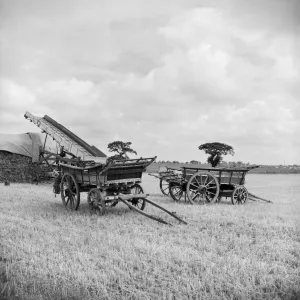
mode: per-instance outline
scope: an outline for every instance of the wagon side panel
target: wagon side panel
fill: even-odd
[[[105,175],[106,175],[104,179],[106,184],[114,183],[129,182],[136,182],[141,180],[144,167],[142,166],[117,166],[108,170]]]

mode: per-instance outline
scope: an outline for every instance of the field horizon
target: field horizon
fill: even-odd
[[[249,201],[244,205],[234,207],[229,200],[224,200],[220,203],[194,206],[182,203],[175,203],[169,198],[162,195],[159,189],[158,180],[144,173],[142,183],[146,193],[150,193],[149,199],[180,215],[187,221],[189,225],[183,225],[148,205],[144,211],[159,216],[171,222],[173,226],[163,225],[131,211],[122,204],[108,210],[105,216],[96,216],[90,213],[84,192],[79,210],[75,212],[66,210],[62,205],[60,197],[53,197],[51,184],[36,185],[13,183],[9,186],[0,185],[1,204],[0,219],[1,225],[0,262],[0,298],[25,300],[52,299],[214,299],[300,299],[300,223],[300,196],[299,175],[276,175],[252,174],[247,177],[247,189],[255,194],[273,200],[274,204]]]

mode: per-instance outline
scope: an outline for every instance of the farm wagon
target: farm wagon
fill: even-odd
[[[145,194],[141,185],[142,179],[142,175],[148,165],[150,165],[157,157],[133,159],[111,160],[104,157],[96,157],[100,150],[88,144],[66,128],[48,116],[38,117],[26,112],[25,117],[39,127],[46,135],[45,143],[48,136],[52,137],[57,143],[59,150],[57,153],[45,150],[45,147],[40,149],[40,163],[45,163],[49,166],[53,166],[53,172],[56,174],[53,186],[53,190],[55,194],[60,194],[64,206],[71,210],[77,210],[80,205],[80,194],[86,191],[88,206],[99,215],[104,214],[107,208],[116,206],[121,201],[131,209],[145,216],[162,223],[170,224],[159,217],[147,214],[144,210],[147,203],[165,212],[182,223],[187,224],[184,220],[178,216],[174,212],[170,212],[156,203],[148,199],[149,194]]]

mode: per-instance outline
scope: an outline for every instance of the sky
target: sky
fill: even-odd
[[[38,116],[48,115],[71,130],[85,141],[96,146],[109,156],[107,144],[116,140],[131,142],[139,157],[150,157],[157,156],[157,160],[184,161],[196,160],[204,162],[207,156],[197,148],[203,143],[214,142],[226,143],[234,148],[235,156],[224,156],[224,161],[241,161],[253,164],[300,164],[300,1],[296,0],[150,0],[86,0],[82,1],[64,0],[0,0],[0,133],[12,133],[39,132],[38,128],[23,117],[26,111]]]

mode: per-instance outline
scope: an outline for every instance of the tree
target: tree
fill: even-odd
[[[212,167],[215,167],[221,162],[223,158],[222,156],[228,154],[235,155],[233,147],[230,146],[223,143],[213,142],[215,143],[206,143],[199,146],[199,150],[203,150],[206,154],[210,154],[209,155],[207,159],[207,162],[211,164]]]
[[[136,155],[137,155],[137,152],[131,148],[131,142],[114,141],[114,142],[108,144],[109,153],[110,152],[115,152],[116,154],[109,158],[114,159],[127,159],[129,158],[127,154],[128,153],[132,153]]]
[[[201,163],[195,160],[191,160],[190,163],[193,164],[199,164]]]

